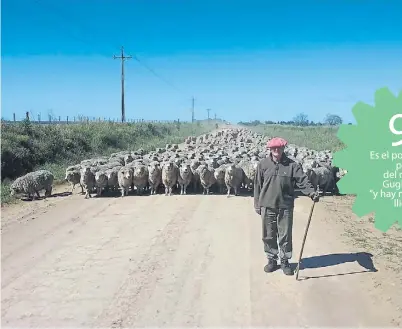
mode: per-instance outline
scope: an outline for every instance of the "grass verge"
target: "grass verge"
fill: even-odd
[[[246,127],[251,130],[271,137],[279,136],[285,139],[290,143],[302,146],[319,151],[322,150],[330,150],[336,152],[346,147],[337,137],[338,128],[336,127],[315,126],[309,127],[302,127],[278,125],[272,125],[268,124],[266,125],[262,125]]]
[[[2,162],[1,173],[2,177],[1,192],[1,205],[15,201],[10,195],[10,185],[14,179],[34,170],[43,169],[48,169],[54,173],[56,185],[63,181],[66,166],[78,163],[85,158],[97,156],[106,156],[121,150],[135,150],[141,148],[147,151],[160,147],[164,147],[166,143],[182,143],[186,137],[199,135],[214,129],[214,124],[198,123],[193,124],[187,123],[156,124],[152,123],[130,123],[124,124],[104,122],[63,125],[42,125],[25,121],[24,122],[8,124],[2,123],[1,154]]]

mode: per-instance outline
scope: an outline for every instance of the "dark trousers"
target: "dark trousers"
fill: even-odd
[[[264,250],[268,258],[274,259],[278,259],[278,254],[281,259],[290,259],[292,256],[292,248],[293,250],[292,241],[293,215],[293,208],[287,209],[283,209],[261,208],[262,226],[262,240],[264,244]]]

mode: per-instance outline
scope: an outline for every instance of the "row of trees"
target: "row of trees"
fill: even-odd
[[[331,114],[327,114],[322,122],[318,122],[310,121],[305,113],[300,113],[294,117],[291,121],[279,121],[275,122],[270,120],[263,122],[256,120],[248,122],[239,122],[238,124],[249,126],[256,126],[262,124],[279,124],[283,125],[304,126],[337,126],[343,123],[342,119],[339,115]]]

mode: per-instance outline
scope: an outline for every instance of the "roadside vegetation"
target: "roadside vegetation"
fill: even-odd
[[[338,127],[326,126],[307,126],[303,127],[272,124],[259,124],[261,125],[247,126],[248,129],[272,137],[278,136],[284,138],[290,143],[316,150],[318,151],[323,150],[331,150],[333,153],[346,147],[337,137]]]
[[[106,156],[122,150],[135,150],[141,148],[147,151],[160,147],[164,147],[168,143],[182,143],[186,137],[193,135],[199,135],[214,129],[215,123],[198,122],[193,124],[189,123],[170,123],[166,124],[144,123],[128,123],[92,122],[79,124],[43,125],[26,120],[18,123],[2,123],[1,132],[1,203],[8,203],[12,201],[9,188],[14,179],[34,170],[43,169],[50,169],[55,176],[56,184],[63,181],[66,167],[78,163],[86,158],[97,156]]]
[[[304,113],[298,113],[292,120],[275,122],[271,121],[262,122],[258,120],[247,122],[239,122],[239,125],[244,126],[252,130],[271,137],[279,136],[286,139],[290,143],[320,151],[321,150],[330,150],[334,152],[344,148],[345,146],[337,137],[339,125],[344,124],[343,120],[339,115],[327,113],[321,122],[316,122],[309,120],[308,115]]]

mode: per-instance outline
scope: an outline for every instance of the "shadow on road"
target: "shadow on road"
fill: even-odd
[[[304,279],[319,278],[328,277],[339,276],[362,273],[373,272],[379,271],[375,267],[372,258],[372,254],[365,252],[360,252],[356,253],[348,253],[332,254],[302,258],[300,266],[300,270],[306,269],[321,268],[327,267],[334,266],[345,263],[357,262],[357,263],[366,270],[345,273],[326,275],[318,276],[314,276],[304,277]]]
[[[91,198],[116,198],[121,197],[121,191],[102,191],[101,195],[97,197],[96,193],[91,193]],[[85,193],[81,193],[81,191],[75,191],[72,194],[71,191],[64,191],[66,192],[54,193],[47,198],[67,197],[73,195],[80,195],[84,196]],[[240,190],[236,196],[234,195],[234,191],[232,189],[230,197],[248,197],[253,197],[253,191]],[[141,194],[137,194],[137,192],[130,190],[128,194],[124,197],[140,197],[151,196],[150,191],[145,191]],[[223,194],[211,188],[209,196],[219,196],[226,195],[226,190]],[[203,195],[202,190],[195,192],[190,189],[187,190],[187,195],[191,196],[198,195]],[[22,196],[19,200],[26,202],[33,202],[32,197]],[[176,188],[172,190],[172,196],[180,195],[180,190]],[[164,195],[165,193],[164,188],[159,188],[156,195]],[[44,196],[36,197],[36,201],[47,199]]]
[[[233,189],[231,192],[230,197],[249,197],[253,197],[253,191],[248,191],[243,189],[238,192],[238,195],[235,196]],[[126,197],[133,197],[152,196],[149,190],[142,193],[144,194],[139,194],[135,191],[130,190]],[[106,198],[111,197],[121,197],[121,191],[110,191],[108,192],[104,191],[101,196]],[[217,189],[211,188],[208,196],[227,196],[227,190],[220,194]],[[204,195],[202,189],[195,192],[189,187],[185,196],[193,196],[197,195],[202,196]],[[181,196],[180,189],[173,188],[172,192],[172,196]],[[164,195],[165,193],[164,188],[157,188],[157,195]]]
[[[68,191],[65,192],[57,193],[52,194],[50,197],[63,197],[71,195],[72,193]]]
[[[252,189],[247,189],[241,188],[236,196],[234,194],[233,188],[231,191],[230,197],[237,197],[254,198],[254,193]],[[74,189],[74,192],[68,191],[58,193],[54,193],[48,198],[62,197],[66,197],[74,194],[85,195],[80,191]],[[112,198],[121,197],[121,193],[118,189],[117,191],[102,191],[101,198]],[[226,190],[222,193],[220,193],[217,187],[213,186],[210,190],[209,196],[217,196],[228,195]],[[149,190],[144,191],[141,195],[136,193],[138,192],[130,190],[126,197],[139,196],[151,196]],[[191,196],[198,195],[203,195],[203,191],[199,188],[195,193],[190,186],[187,190],[187,195]],[[295,192],[295,199],[306,196],[303,193],[296,189]],[[171,195],[180,195],[180,188],[174,187]],[[157,189],[157,195],[164,195],[165,193],[163,186]],[[32,198],[25,197],[21,197],[21,201],[33,201]],[[99,198],[93,191],[91,194],[92,198]],[[43,195],[35,200],[42,200],[46,198]]]
[[[66,192],[54,193],[51,195],[52,196],[46,197],[42,195],[40,197],[36,197],[36,201],[43,200],[48,199],[46,198],[64,197],[68,196],[72,194],[71,192],[66,191]],[[26,202],[31,202],[33,201],[32,197],[24,196],[23,195],[20,199],[21,201]]]

